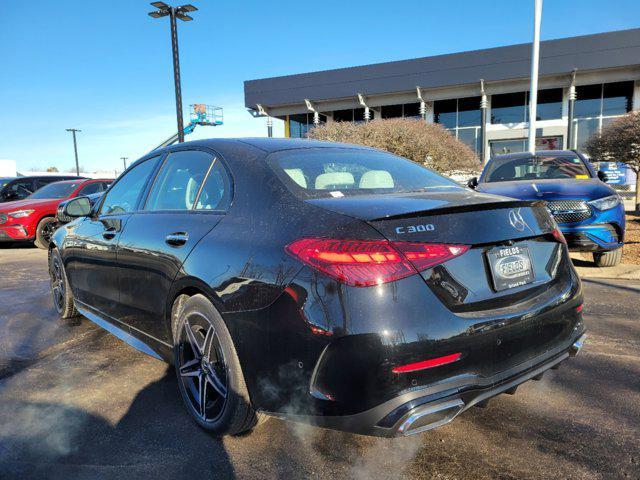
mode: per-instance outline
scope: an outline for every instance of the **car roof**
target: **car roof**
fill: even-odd
[[[80,180],[80,183],[84,183],[105,182],[110,182],[113,180],[99,179],[91,179],[83,178],[79,177],[79,178],[70,179],[66,179],[58,181],[51,183],[61,183],[65,184],[78,183]]]
[[[226,149],[230,147],[241,148],[244,146],[250,149],[251,147],[259,149],[266,153],[272,153],[278,151],[294,149],[323,148],[337,148],[372,149],[372,148],[352,144],[304,139],[278,138],[259,138],[217,138],[205,139],[187,142],[160,149],[152,153],[162,152],[166,150],[170,151],[176,148],[185,146],[196,147],[207,147],[216,150]]]
[[[569,155],[578,156],[577,153],[571,150],[543,150],[535,152],[534,156],[540,156],[563,155]],[[516,153],[511,153],[492,156],[490,160],[497,159],[510,159],[525,158],[529,158],[533,155],[529,152],[520,152]]]
[[[87,177],[78,176],[72,175],[33,175],[31,176],[27,176],[11,177],[15,180],[22,180],[39,179],[60,178],[61,180],[82,179],[86,179]]]

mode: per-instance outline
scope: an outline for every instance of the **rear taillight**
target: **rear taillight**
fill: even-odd
[[[558,227],[556,227],[552,232],[554,239],[561,243],[566,245],[567,243],[566,238]]]
[[[390,242],[386,240],[346,240],[315,238],[305,238],[295,241],[286,247],[287,252],[309,265],[337,280],[353,286],[372,286],[404,278],[460,255],[467,250],[468,246],[421,243],[399,242]]]

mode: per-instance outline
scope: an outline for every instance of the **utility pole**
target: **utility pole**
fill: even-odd
[[[66,131],[72,132],[74,148],[75,157],[76,169],[77,176],[80,176],[79,164],[77,146],[76,136],[76,132],[81,132],[81,130],[73,128],[69,128],[71,129],[66,129]]]
[[[123,162],[123,173],[126,168],[127,168],[126,161],[129,157],[120,157]]]
[[[176,18],[185,21],[191,21],[194,19],[185,13],[198,10],[195,6],[189,4],[177,7],[170,6],[163,2],[157,1],[150,4],[159,10],[147,14],[153,18],[160,18],[168,15],[170,17],[171,35],[174,81],[178,135],[178,143],[184,142],[184,131],[181,90],[181,86],[179,56]]]
[[[538,82],[539,56],[540,30],[543,0],[535,0],[534,7],[534,25],[532,51],[530,90],[529,95],[529,125],[528,148],[529,152],[534,154],[536,150],[536,126],[537,104]]]

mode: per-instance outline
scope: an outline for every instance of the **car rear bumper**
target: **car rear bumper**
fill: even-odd
[[[30,240],[32,239],[27,228],[21,225],[12,225],[8,226],[4,226],[0,227],[0,242],[4,241],[7,242]]]
[[[578,353],[586,337],[582,328],[568,342],[541,355],[491,377],[481,377],[469,375],[456,376],[426,387],[402,393],[394,398],[363,412],[351,415],[333,416],[307,416],[265,412],[271,415],[289,420],[311,424],[318,427],[335,429],[359,434],[386,437],[408,436],[438,427],[450,422],[462,412],[476,405],[483,405],[491,398],[503,393],[513,394],[519,385],[531,379],[539,380],[546,370],[558,367],[561,362]]]

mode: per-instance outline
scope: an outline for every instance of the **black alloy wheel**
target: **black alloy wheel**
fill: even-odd
[[[35,245],[39,248],[43,249],[47,249],[51,241],[53,235],[59,225],[55,218],[51,217],[46,217],[38,223],[36,229],[36,233],[34,241]]]
[[[73,296],[66,274],[63,261],[57,248],[54,248],[49,251],[49,266],[50,284],[54,306],[57,312],[61,318],[66,319],[78,316],[78,312],[76,308]]]
[[[50,274],[51,288],[54,305],[58,314],[61,314],[64,308],[66,293],[66,285],[62,263],[61,259],[57,254],[51,257],[50,268]]]
[[[179,376],[193,412],[204,423],[214,422],[220,418],[224,410],[228,394],[227,370],[223,353],[219,338],[212,323],[202,314],[194,312],[184,320],[179,336],[178,356],[177,360]]]

